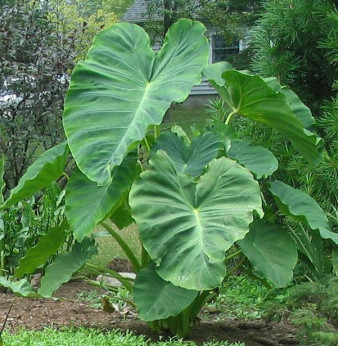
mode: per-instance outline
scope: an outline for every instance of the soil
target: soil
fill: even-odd
[[[136,312],[130,309],[109,313],[104,310],[90,307],[90,302],[81,298],[84,292],[91,292],[95,290],[102,295],[106,292],[101,288],[93,286],[83,281],[73,281],[62,286],[55,294],[58,300],[46,299],[36,299],[16,297],[10,293],[0,294],[0,327],[5,318],[11,304],[14,300],[13,306],[6,324],[5,330],[13,332],[23,327],[32,330],[40,330],[46,327],[61,328],[67,326],[98,328],[108,330],[118,328],[122,330],[129,330],[139,334],[143,334],[153,340],[157,340],[157,335],[148,328],[146,323],[138,320]],[[236,342],[240,341],[249,346],[264,345],[298,345],[294,328],[286,323],[268,323],[260,321],[244,321],[223,318],[220,322],[216,312],[199,322],[188,339],[194,341],[199,345],[206,341],[215,340]],[[120,262],[116,264],[111,263],[109,268],[127,271]],[[214,321],[217,316],[219,321]]]

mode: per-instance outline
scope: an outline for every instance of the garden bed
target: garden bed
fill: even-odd
[[[15,299],[11,312],[6,325],[6,330],[12,332],[18,331],[21,327],[31,330],[41,330],[47,327],[52,327],[58,329],[68,326],[97,328],[107,330],[118,328],[122,330],[128,330],[145,335],[153,340],[157,340],[156,335],[147,327],[146,323],[138,320],[136,312],[131,310],[109,313],[97,308],[90,307],[90,302],[82,298],[86,292],[95,292],[99,294],[104,294],[104,290],[93,286],[83,281],[74,281],[62,286],[55,295],[59,300],[45,299],[33,299],[16,297],[10,293],[0,294],[0,318],[3,322],[13,299]],[[283,323],[266,323],[260,320],[252,321],[245,321],[223,317],[216,311],[205,318],[196,326],[189,338],[198,344],[210,340],[215,340],[236,342],[240,341],[248,345],[298,345],[294,334],[294,330],[290,325]]]

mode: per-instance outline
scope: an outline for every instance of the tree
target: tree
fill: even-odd
[[[327,13],[335,8],[335,1],[331,0],[277,0],[265,2],[262,16],[252,33],[252,44],[254,52],[252,67],[254,71],[265,76],[273,75],[278,77],[280,81],[294,89],[311,108],[316,116],[320,111],[320,107],[324,100],[329,98],[333,95],[331,86],[335,78],[336,72],[335,66],[331,65],[328,57],[329,49],[319,45],[320,43],[334,27],[331,22],[327,20]]]
[[[63,140],[61,117],[64,95],[68,86],[67,77],[65,73],[73,68],[74,54],[73,46],[75,38],[62,36],[55,22],[50,20],[48,10],[45,5],[35,2],[16,1],[15,5],[3,5],[0,17],[0,75],[2,76],[0,88],[1,92],[0,133],[0,151],[6,155],[6,168],[5,181],[8,189],[16,185],[19,179],[37,154]]]
[[[146,0],[148,22],[146,27],[151,36],[163,37],[171,25],[180,18],[198,19],[212,25],[216,28],[217,33],[221,35],[229,41],[243,37],[246,27],[253,25],[257,17],[257,13],[261,6],[260,1],[256,0],[251,1],[247,0],[165,0]]]

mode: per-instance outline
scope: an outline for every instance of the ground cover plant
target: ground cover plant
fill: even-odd
[[[12,346],[19,345],[35,345],[52,346],[56,344],[61,345],[71,345],[75,346],[86,345],[99,346],[103,345],[112,346],[118,345],[135,346],[157,346],[179,346],[183,345],[190,346],[198,345],[195,342],[182,340],[173,338],[170,340],[153,342],[142,335],[136,335],[130,332],[123,332],[116,330],[110,332],[106,332],[103,330],[83,328],[65,328],[59,331],[51,328],[40,331],[30,331],[22,330],[12,335],[7,333],[3,334],[3,339],[4,343]],[[203,342],[202,346],[243,346],[243,343],[232,343],[225,341],[216,342],[209,341],[211,342]]]
[[[3,210],[47,186],[63,174],[63,170],[69,150],[77,166],[69,179],[66,189],[66,216],[77,243],[73,252],[66,255],[43,276],[38,295],[48,297],[96,252],[90,234],[99,223],[117,241],[130,261],[137,276],[134,282],[111,270],[103,269],[110,275],[119,279],[126,289],[131,292],[140,317],[159,333],[168,331],[181,337],[189,334],[202,307],[217,294],[218,287],[240,268],[269,287],[284,287],[291,281],[298,258],[298,251],[316,267],[313,254],[309,250],[313,240],[320,242],[324,239],[337,245],[338,235],[332,232],[324,212],[309,195],[271,177],[278,168],[278,161],[270,151],[239,139],[231,125],[234,118],[242,116],[275,129],[285,136],[308,162],[315,164],[321,159],[322,141],[314,132],[315,121],[310,111],[290,89],[281,86],[275,78],[264,79],[245,71],[238,71],[226,62],[208,65],[208,43],[204,35],[205,27],[199,22],[182,19],[172,26],[159,53],[155,54],[151,48],[149,38],[142,28],[128,23],[118,23],[98,35],[85,60],[79,62],[73,72],[69,90],[66,97],[63,124],[67,141],[45,152],[29,169],[1,206]],[[181,128],[175,127],[161,134],[159,126],[172,102],[182,102],[189,95],[191,88],[201,80],[202,71],[230,109],[223,122],[215,120],[202,135],[190,138]],[[142,247],[140,256],[134,253],[117,231],[134,221],[137,225]],[[289,230],[282,227],[284,218],[292,219],[295,227]],[[327,263],[330,271],[336,270],[334,260]],[[20,294],[20,289],[10,282],[9,287]],[[238,259],[233,267],[227,268],[234,258]],[[111,221],[118,227],[111,227]]]

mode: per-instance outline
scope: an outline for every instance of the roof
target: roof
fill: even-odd
[[[147,0],[135,0],[133,3],[125,13],[122,18],[122,21],[126,21],[138,23],[139,22],[143,22],[147,21],[147,15],[146,17],[147,7]]]

